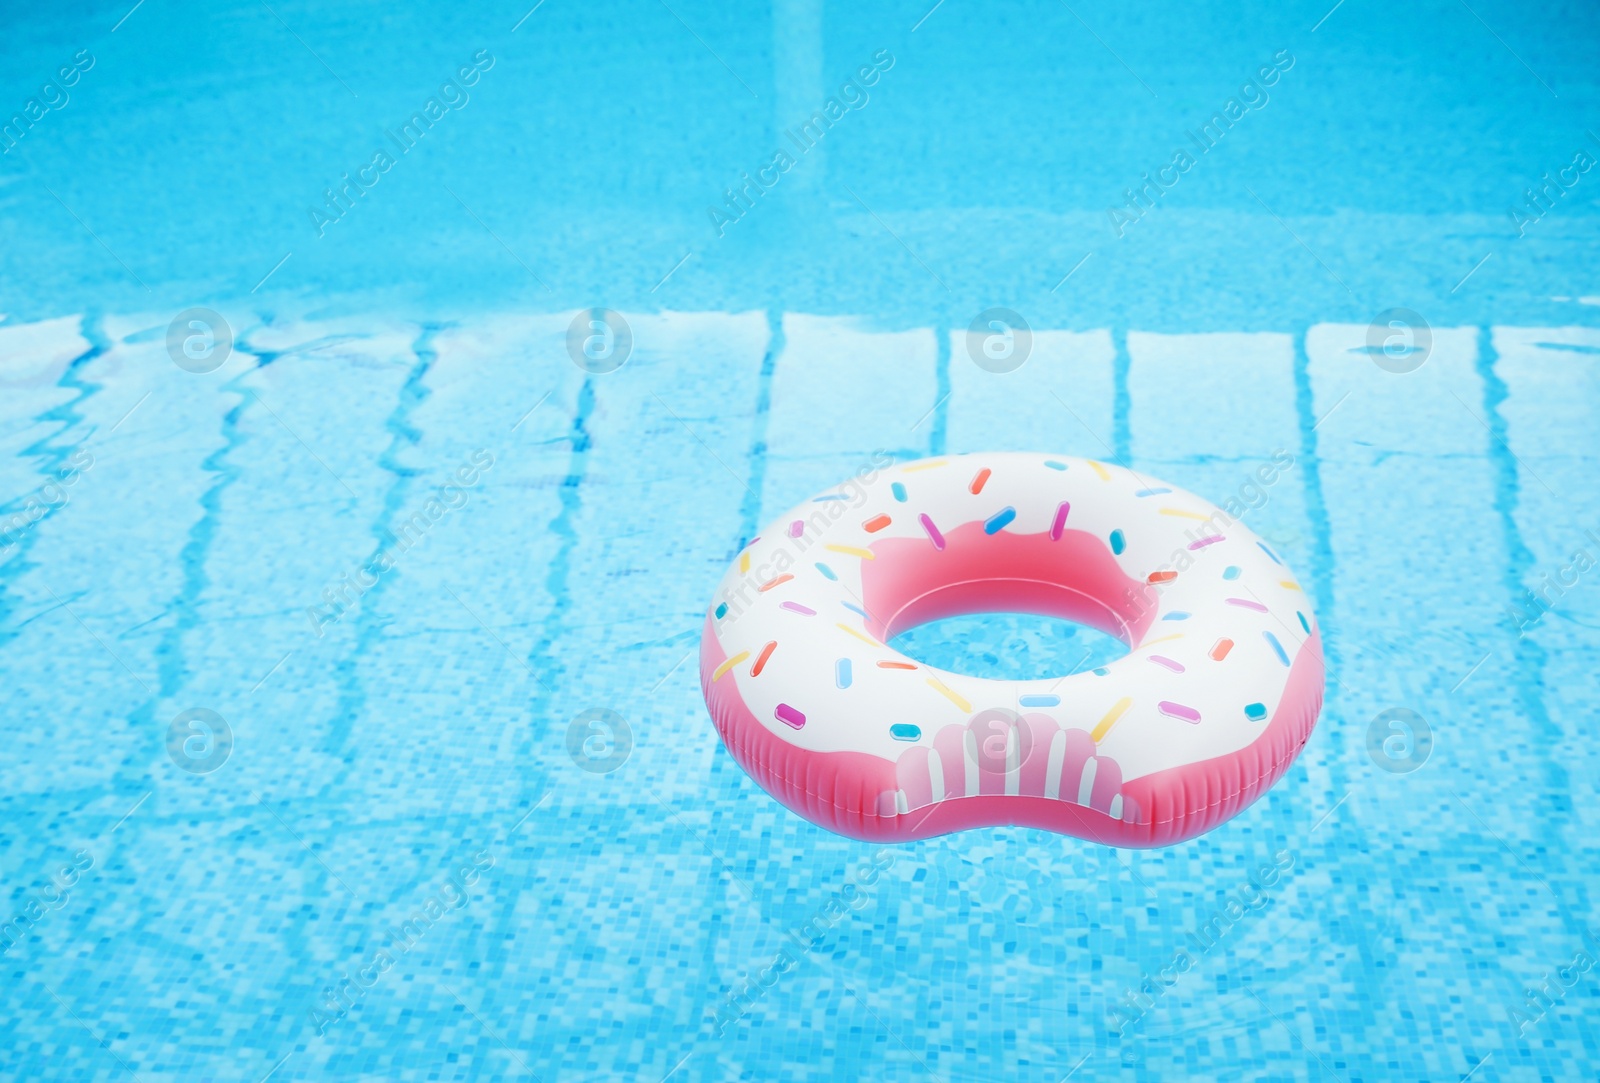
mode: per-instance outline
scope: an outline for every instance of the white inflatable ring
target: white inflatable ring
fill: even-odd
[[[736,761],[777,800],[819,825],[860,840],[904,840],[1005,823],[1039,827],[1119,846],[1157,846],[1192,838],[1234,816],[1279,779],[1308,738],[1321,707],[1324,672],[1317,626],[1306,595],[1279,558],[1242,523],[1195,495],[1094,460],[997,452],[923,460],[867,473],[784,514],[737,556],[706,615],[701,648],[701,685],[716,728]],[[1118,635],[1131,652],[1105,667],[1059,679],[995,681],[931,669],[885,645],[899,631],[943,616],[1000,611],[1054,614]]]

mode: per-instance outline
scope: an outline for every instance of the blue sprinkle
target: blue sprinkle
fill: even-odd
[[[837,576],[825,563],[818,562],[814,565],[827,579],[834,581],[838,580]]]
[[[1244,709],[1247,718],[1253,721],[1260,721],[1266,718],[1267,711],[1263,703],[1254,703],[1247,705]]]
[[[1114,555],[1119,555],[1125,550],[1125,538],[1123,532],[1119,529],[1112,531],[1109,537],[1110,546]]]
[[[1282,562],[1264,542],[1258,542],[1258,546],[1277,564],[1282,565]]]
[[[1024,707],[1052,707],[1060,705],[1059,695],[1043,694],[1024,695],[1019,698],[1019,704]]]
[[[994,535],[1015,519],[1016,513],[1014,508],[1007,506],[986,521],[984,525],[985,534]]]
[[[1297,610],[1297,616],[1303,628],[1308,635],[1310,634],[1311,630],[1310,626],[1304,613]]]
[[[1227,566],[1222,573],[1225,580],[1234,580],[1238,578],[1241,573],[1241,569],[1237,566]]]
[[[919,740],[921,735],[920,727],[907,723],[897,723],[890,726],[890,734],[895,740],[913,742]]]
[[[1049,468],[1060,471],[1064,471],[1068,468],[1067,464],[1054,460],[1045,460],[1044,465]]]
[[[849,688],[852,683],[852,664],[849,658],[841,658],[836,661],[836,685],[841,689]]]
[[[851,603],[846,602],[842,603],[845,607],[865,618],[870,619],[869,614],[863,609]]]
[[[1263,635],[1273,649],[1281,663],[1286,666],[1290,666],[1290,661],[1279,640],[1269,631],[1263,631]]]
[[[1134,494],[1136,498],[1140,498],[1169,493],[1173,491],[1169,488],[1150,488],[1139,491]]]
[[[907,493],[904,485],[900,482],[896,481],[891,484],[891,491],[895,499],[900,502],[905,502],[907,499]]]
[[[722,603],[717,606],[714,612],[715,617],[718,619],[722,619],[728,612],[728,607],[727,603]]]
[[[1094,668],[1092,672],[1098,676],[1106,676],[1110,671],[1104,667]]]
[[[1170,621],[1180,621],[1189,619],[1191,613],[1180,611],[1175,611],[1165,615],[1162,619]]]
[[[844,494],[831,494],[813,498],[813,502],[842,501],[848,499]]]

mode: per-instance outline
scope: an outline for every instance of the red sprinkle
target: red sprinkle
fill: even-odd
[[[1234,645],[1232,640],[1227,638],[1222,638],[1217,640],[1210,652],[1210,656],[1213,660],[1220,661],[1224,660]]]
[[[879,531],[890,525],[892,520],[887,514],[881,514],[866,520],[863,524],[863,528],[869,533]]]
[[[975,495],[980,494],[986,483],[991,476],[992,471],[988,468],[983,468],[978,471],[969,486],[969,491]]]
[[[756,677],[761,674],[767,662],[775,650],[777,645],[776,641],[769,641],[763,649],[752,666],[750,672],[751,677]]]
[[[759,587],[757,591],[764,592],[793,579],[794,575],[787,573],[776,577]]]
[[[878,668],[886,669],[909,670],[915,670],[917,667],[913,664],[890,661],[880,661],[876,663]]]
[[[1147,578],[1148,583],[1158,583],[1171,581],[1177,577],[1177,571],[1168,570],[1153,572]]]

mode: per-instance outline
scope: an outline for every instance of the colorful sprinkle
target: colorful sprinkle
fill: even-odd
[[[825,549],[845,555],[857,557],[861,559],[875,559],[875,555],[869,550],[862,548],[832,544],[825,544]]]
[[[802,536],[806,525],[804,520],[797,519],[790,524],[788,531],[789,538],[798,538]]]
[[[1188,549],[1192,551],[1196,551],[1217,543],[1223,542],[1226,539],[1220,535],[1214,535],[1202,538],[1190,543]]]
[[[1125,537],[1122,530],[1118,529],[1112,531],[1109,537],[1110,547],[1114,555],[1119,555],[1125,550]]]
[[[856,613],[864,618],[870,619],[870,616],[865,609],[848,602],[840,603],[846,608]]]
[[[1264,613],[1268,612],[1267,607],[1255,601],[1237,598],[1229,598],[1225,600],[1228,604],[1258,612]]]
[[[780,608],[808,616],[816,615],[816,611],[797,602],[791,601],[784,601],[780,606]]]
[[[1143,498],[1155,495],[1166,494],[1173,491],[1169,488],[1148,488],[1134,493],[1135,498]]]
[[[974,495],[980,494],[986,483],[992,475],[992,470],[986,467],[979,470],[975,475],[969,485],[969,491]]]
[[[919,727],[913,724],[905,723],[897,723],[890,726],[890,734],[893,739],[900,741],[914,742],[920,739],[921,731]]]
[[[1124,697],[1115,702],[1101,719],[1089,736],[1097,745],[1132,705],[1132,698]]]
[[[1019,705],[1026,707],[1053,707],[1060,705],[1060,696],[1051,694],[1032,694],[1019,697]]]
[[[1215,661],[1221,661],[1225,659],[1234,645],[1231,639],[1224,637],[1217,640],[1208,655]]]
[[[1110,476],[1103,465],[1097,461],[1093,460],[1087,460],[1091,467],[1103,481],[1110,481]]]
[[[1189,619],[1191,614],[1184,611],[1173,611],[1163,616],[1162,620],[1173,621],[1181,621]]]
[[[878,661],[876,664],[878,668],[883,669],[906,670],[914,670],[918,668],[915,664],[890,661]]]
[[[1092,672],[1097,676],[1105,676],[1109,674],[1109,669],[1105,667],[1097,667]]]
[[[1174,672],[1179,673],[1185,672],[1185,668],[1182,664],[1175,661],[1164,656],[1155,655],[1151,655],[1148,660],[1162,666]]]
[[[881,646],[876,642],[855,629],[842,623],[836,623],[836,627],[873,647]]]
[[[972,704],[937,678],[929,677],[927,683],[943,695],[961,710],[968,713],[972,711]]]
[[[785,703],[779,703],[775,709],[775,717],[796,730],[802,729],[805,724],[806,716],[795,708]]]
[[[1241,569],[1237,566],[1230,565],[1223,570],[1223,578],[1230,581],[1238,578],[1241,573]]]
[[[765,592],[778,586],[795,578],[792,574],[785,573],[772,579],[758,587],[758,592]]]
[[[850,687],[853,681],[852,664],[850,658],[839,658],[836,662],[835,671],[837,688],[846,689]]]
[[[935,548],[941,551],[945,548],[945,538],[926,513],[919,514],[919,521]]]
[[[1206,521],[1209,517],[1205,515],[1180,509],[1168,507],[1164,507],[1158,510],[1160,514],[1176,517],[1180,517],[1202,521]]]
[[[941,467],[947,464],[947,460],[936,460],[927,462],[915,463],[908,465],[903,468],[903,472],[913,472]]]
[[[1278,584],[1288,589],[1298,591],[1302,590],[1299,584],[1293,581],[1287,580],[1283,580]]]
[[[814,565],[823,576],[832,581],[838,581],[838,577],[829,566],[820,562],[818,562]]]
[[[880,531],[890,525],[892,521],[888,515],[884,514],[880,514],[863,522],[863,529],[870,533],[874,533]]]
[[[1016,512],[1013,507],[1007,506],[985,521],[984,528],[986,534],[993,535],[1002,529],[1016,518]]]
[[[1275,564],[1281,565],[1283,563],[1264,542],[1257,542],[1258,546],[1272,559]]]
[[[1173,641],[1184,638],[1183,633],[1174,633],[1168,635],[1147,641],[1138,645],[1141,649],[1149,647],[1160,643]]]
[[[1200,713],[1192,707],[1170,701],[1158,701],[1157,708],[1162,714],[1188,722],[1196,725],[1201,719]]]
[[[1309,635],[1311,632],[1311,628],[1307,619],[1303,612],[1297,611],[1296,615],[1304,630]]]
[[[717,619],[721,619],[726,616],[728,610],[728,606],[725,602],[718,605],[713,613]]]
[[[1051,541],[1058,541],[1062,536],[1070,509],[1070,504],[1064,501],[1060,503],[1054,517],[1050,530]]]
[[[1152,584],[1168,582],[1174,580],[1177,576],[1178,572],[1171,570],[1161,570],[1149,574],[1146,581]]]
[[[774,652],[777,645],[777,641],[769,641],[758,656],[751,668],[750,675],[755,678],[762,673],[767,662]]]
[[[1274,651],[1281,663],[1286,666],[1290,666],[1290,661],[1281,643],[1272,632],[1264,630],[1262,634]]]
[[[1043,465],[1049,468],[1060,471],[1064,471],[1068,469],[1067,464],[1054,460],[1045,460]]]
[[[907,492],[905,486],[900,482],[896,481],[891,484],[891,492],[895,500],[899,502],[906,502],[907,498]]]
[[[813,498],[812,502],[822,502],[843,501],[850,498],[843,494],[829,494]]]
[[[1250,704],[1245,706],[1244,711],[1247,717],[1253,721],[1260,721],[1266,718],[1267,714],[1267,710],[1264,704],[1259,702]]]
[[[745,574],[749,572],[751,560],[748,550],[740,554],[739,561],[739,569],[741,574]]]
[[[749,651],[742,651],[721,663],[713,672],[713,683],[720,680],[729,670],[749,657]]]

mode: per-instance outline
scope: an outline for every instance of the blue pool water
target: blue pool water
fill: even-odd
[[[8,12],[3,27],[0,247],[0,667],[0,1078],[84,1080],[1171,1080],[1582,1080],[1600,1072],[1596,652],[1600,645],[1600,170],[1593,8],[1503,2],[1116,5],[1102,2],[715,5],[699,0],[474,5],[130,2]],[[1015,828],[879,849],[826,834],[771,802],[720,749],[701,702],[694,656],[705,604],[728,559],[771,515],[853,472],[879,448],[896,455],[1025,448],[1120,461],[1220,502],[1234,496],[1311,592],[1331,666],[1323,720],[1292,770],[1261,802],[1210,835],[1163,851],[1127,852]],[[1091,633],[1010,618],[911,631],[907,650],[976,673],[1073,667]],[[978,364],[966,329],[990,307],[1020,312],[1033,336],[1015,372]],[[568,326],[620,312],[633,346],[621,369],[575,365]],[[790,138],[832,97],[847,99],[820,141]],[[1277,452],[1294,463],[1268,488],[1250,479]],[[192,307],[222,315],[207,331],[174,319]],[[768,177],[736,217],[724,197]]]

